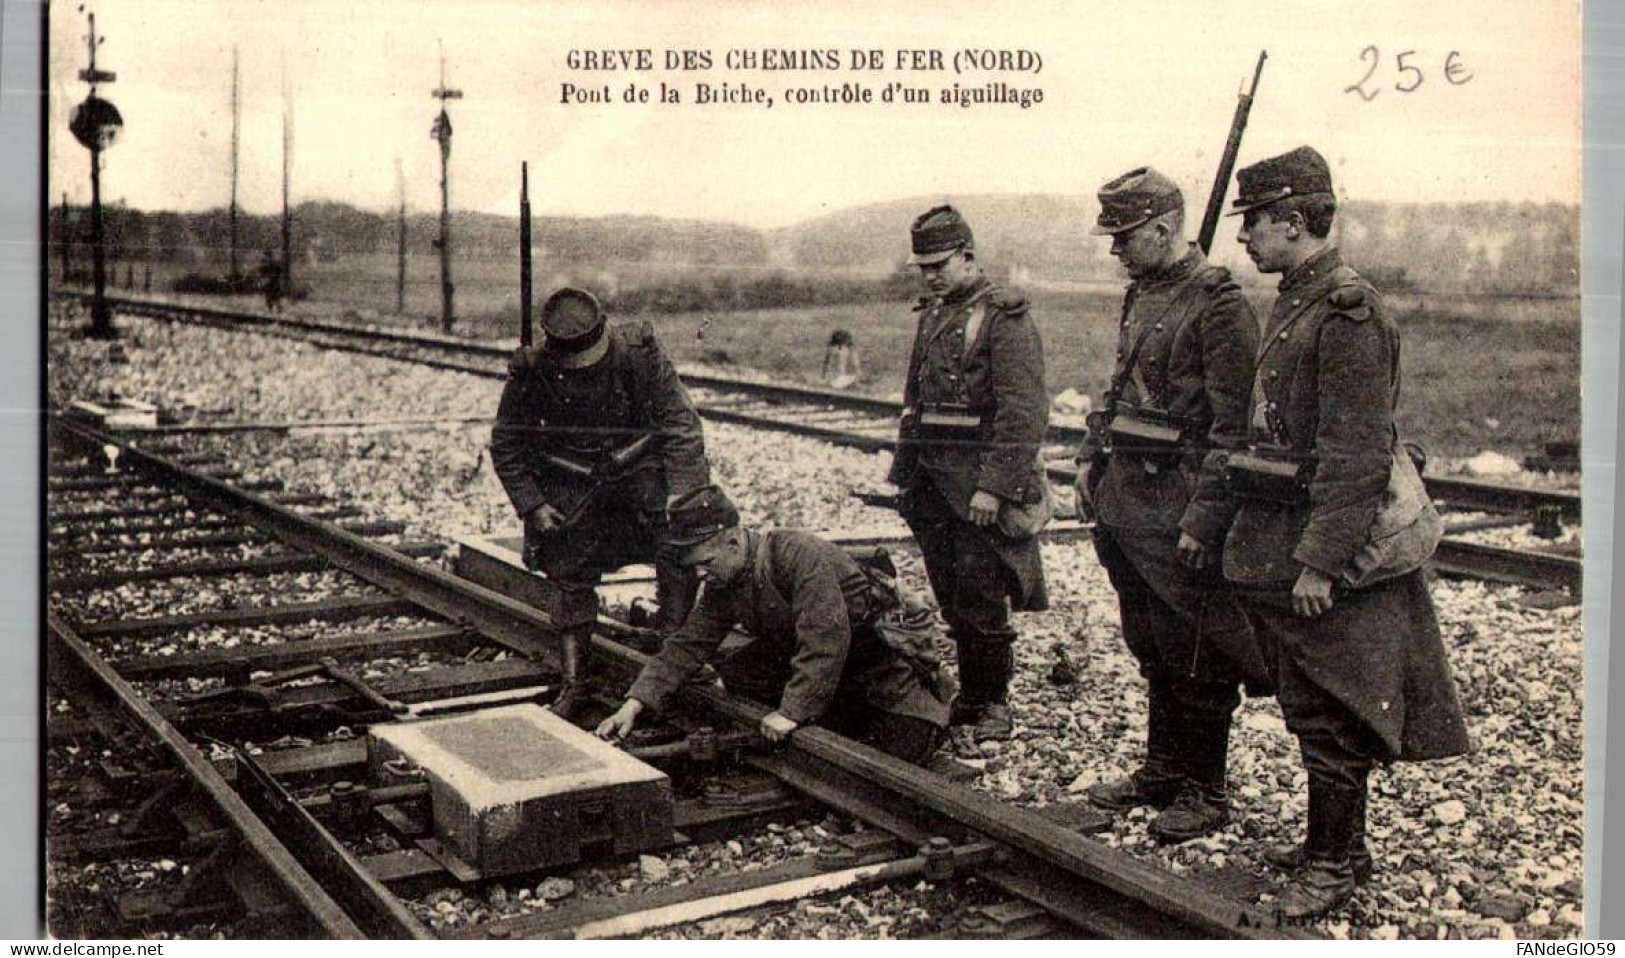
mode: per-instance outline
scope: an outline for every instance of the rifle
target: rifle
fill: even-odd
[[[1217,227],[1242,138],[1267,55],[1267,51],[1261,51],[1250,87],[1238,95],[1238,102],[1197,238],[1198,245],[1205,255],[1210,251],[1212,240]]]
[[[533,340],[532,307],[532,269],[531,214],[528,192],[528,163],[522,162],[521,168],[520,215],[520,292],[521,298],[520,321],[520,346],[531,347]]]

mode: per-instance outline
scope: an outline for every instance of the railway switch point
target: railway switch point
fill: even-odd
[[[590,852],[602,851],[618,856],[669,846],[673,840],[673,796],[668,776],[536,705],[523,704],[441,719],[372,728],[368,738],[369,765],[374,769],[402,758],[423,769],[429,784],[435,837],[444,853],[454,857],[471,872],[485,878],[578,863]]]

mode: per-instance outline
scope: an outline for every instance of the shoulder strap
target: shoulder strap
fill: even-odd
[[[1192,289],[1196,287],[1196,280],[1208,271],[1204,269],[1196,271],[1182,282],[1161,312],[1155,318],[1144,323],[1126,358],[1124,366],[1112,376],[1110,388],[1110,399],[1115,400],[1120,394],[1126,377],[1131,377],[1142,394],[1150,394],[1137,367],[1139,355],[1157,324],[1171,312],[1175,306],[1181,304]]]

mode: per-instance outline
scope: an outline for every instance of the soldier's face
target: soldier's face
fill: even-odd
[[[977,270],[974,261],[962,251],[955,253],[947,259],[938,263],[919,265],[922,282],[930,296],[941,297],[970,286],[976,280]]]
[[[1131,277],[1141,277],[1154,271],[1167,259],[1167,233],[1157,223],[1148,223],[1138,227],[1112,235],[1111,255],[1119,260],[1120,264]]]
[[[1301,231],[1294,217],[1277,221],[1272,219],[1264,209],[1253,209],[1244,214],[1242,227],[1236,239],[1242,245],[1261,273],[1283,273],[1293,265],[1296,239]]]
[[[742,535],[736,530],[715,535],[708,540],[690,548],[682,558],[681,564],[694,568],[703,581],[726,585],[736,580],[744,568],[746,559]]]

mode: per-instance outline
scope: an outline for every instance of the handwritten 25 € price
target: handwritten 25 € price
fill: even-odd
[[[1359,59],[1368,66],[1360,80],[1344,88],[1343,92],[1358,95],[1364,102],[1370,102],[1386,89],[1391,79],[1392,89],[1402,94],[1412,94],[1421,89],[1431,77],[1442,75],[1444,81],[1453,86],[1461,86],[1471,81],[1476,74],[1466,66],[1459,51],[1452,50],[1440,61],[1414,50],[1405,50],[1393,55],[1391,67],[1376,45],[1368,45],[1360,52]]]

